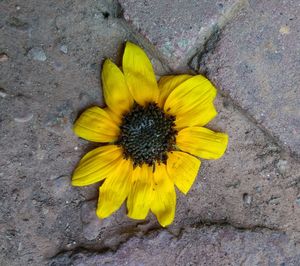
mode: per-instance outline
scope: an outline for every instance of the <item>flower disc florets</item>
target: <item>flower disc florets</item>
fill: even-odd
[[[122,123],[120,127],[121,131],[117,142],[123,149],[125,158],[131,158],[133,161],[135,166],[145,163],[152,167],[155,162],[159,162],[166,163],[167,157],[167,152],[174,149],[177,131],[175,129],[175,117],[167,114],[154,103],[149,103],[144,107],[135,103],[131,111],[123,115]]]

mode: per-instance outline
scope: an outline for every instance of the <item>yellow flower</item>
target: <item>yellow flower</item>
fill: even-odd
[[[103,108],[95,106],[84,111],[75,123],[74,130],[78,136],[91,141],[105,144],[87,153],[80,161],[73,174],[72,185],[77,186],[86,186],[104,180],[100,187],[98,206],[96,212],[99,218],[106,218],[119,209],[126,199],[128,216],[134,219],[145,219],[150,209],[154,213],[162,226],[166,226],[173,222],[176,206],[176,198],[175,185],[184,195],[189,191],[197,175],[200,165],[200,161],[198,157],[206,159],[219,159],[227,149],[228,137],[225,133],[216,133],[203,127],[217,115],[213,102],[216,95],[216,90],[209,80],[201,75],[178,75],[162,77],[157,83],[151,63],[144,51],[133,43],[127,42],[123,56],[122,71],[112,62],[107,59],[103,65],[102,78],[104,97],[107,107]]]

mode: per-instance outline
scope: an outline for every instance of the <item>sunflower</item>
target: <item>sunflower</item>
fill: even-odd
[[[176,204],[176,198],[175,185],[184,195],[189,191],[197,175],[201,163],[199,158],[210,159],[219,159],[227,149],[228,137],[225,133],[217,133],[203,127],[217,115],[213,102],[216,95],[216,90],[209,80],[201,75],[178,75],[164,76],[157,82],[151,63],[143,49],[132,43],[126,42],[122,63],[122,70],[108,59],[104,63],[102,70],[103,93],[107,107],[101,108],[96,106],[89,108],[82,113],[75,123],[74,132],[80,137],[90,141],[104,144],[86,154],[80,161],[73,174],[72,181],[72,186],[86,186],[104,180],[99,189],[99,199],[96,214],[101,219],[108,217],[117,210],[126,201],[128,217],[135,219],[145,219],[150,209],[154,213],[161,225],[166,226],[172,223],[175,214]]]

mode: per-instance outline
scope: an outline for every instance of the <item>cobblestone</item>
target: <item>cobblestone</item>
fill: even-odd
[[[223,31],[214,49],[195,57],[193,65],[196,70],[206,73],[209,77],[224,93],[228,95],[260,125],[281,143],[282,147],[286,147],[298,156],[300,155],[300,78],[299,74],[300,68],[299,53],[300,55],[299,30],[300,3],[296,0],[292,1],[257,1],[251,0],[248,7],[237,17],[229,23]]]

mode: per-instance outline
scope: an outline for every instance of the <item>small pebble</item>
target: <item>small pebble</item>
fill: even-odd
[[[300,207],[300,198],[299,196],[296,200],[296,204]]]
[[[56,198],[61,198],[66,197],[66,195],[69,189],[71,189],[70,184],[70,177],[66,175],[62,175],[60,176],[55,178],[51,180],[51,181],[49,184],[49,190],[50,188],[53,194]],[[67,199],[66,204],[70,203],[69,202]]]
[[[244,193],[243,196],[243,200],[245,205],[249,206],[251,204],[252,200],[252,196],[247,193]]]
[[[256,186],[255,189],[257,193],[260,193],[262,190],[263,189],[259,186]]]
[[[69,53],[68,52],[68,48],[67,45],[64,44],[60,46],[60,51],[65,54]]]
[[[281,174],[285,174],[288,168],[288,162],[286,160],[282,160],[280,159],[277,164],[277,167],[279,171]]]
[[[4,98],[8,96],[8,95],[3,88],[0,88],[0,97]]]
[[[1,53],[0,56],[0,61],[1,63],[7,61],[9,57],[8,56],[7,54],[3,53]]]
[[[21,242],[19,242],[18,247],[18,251],[21,251],[23,248],[23,246]]]
[[[290,28],[287,26],[281,26],[279,30],[280,33],[284,35],[286,35],[290,33]]]
[[[14,120],[19,123],[24,123],[28,122],[33,118],[33,114],[32,113],[28,113],[30,114],[27,114],[21,117],[15,117]]]
[[[279,197],[275,196],[272,196],[268,202],[268,204],[272,205],[276,205],[280,204],[280,197],[278,196]]]
[[[45,53],[43,49],[39,47],[34,47],[36,48],[32,48],[29,52],[30,53],[28,53],[30,57],[34,60],[39,61],[46,61],[47,58]]]
[[[73,247],[77,244],[76,241],[74,241],[72,242],[67,244],[66,247],[68,249],[73,249]]]

